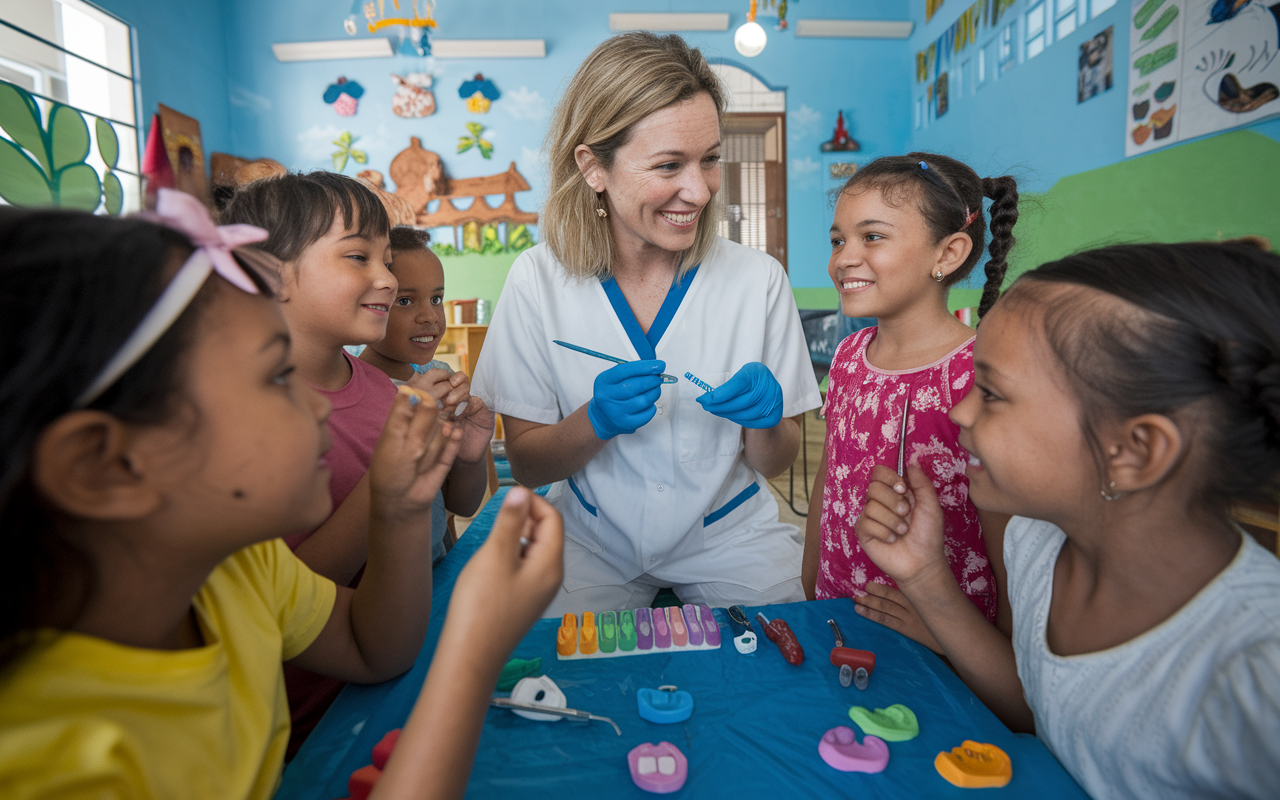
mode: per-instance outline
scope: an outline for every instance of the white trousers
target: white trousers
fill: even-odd
[[[757,606],[801,601],[805,599],[802,584],[798,575],[762,590],[756,590],[736,584],[724,582],[711,582],[670,586],[670,581],[662,581],[647,575],[642,575],[628,583],[620,585],[586,586],[570,592],[562,586],[544,613],[544,618],[558,618],[567,613],[649,607],[661,588],[671,588],[682,603],[701,604],[711,607],[727,607],[732,605]],[[572,540],[565,538],[565,562],[581,565],[582,560],[599,560],[601,567],[599,571],[607,574],[613,568]]]

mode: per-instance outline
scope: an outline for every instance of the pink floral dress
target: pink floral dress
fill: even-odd
[[[906,440],[906,462],[920,465],[931,478],[945,514],[945,551],[958,584],[990,621],[996,620],[996,587],[975,507],[969,501],[965,469],[969,455],[958,441],[958,427],[947,417],[951,408],[968,394],[973,384],[973,339],[934,363],[908,371],[885,371],[868,364],[865,353],[878,328],[872,326],[848,337],[839,345],[832,361],[828,396],[823,410],[828,430],[826,443],[827,473],[823,490],[820,563],[816,583],[816,599],[863,596],[868,582],[896,585],[865,555],[855,534],[855,524],[862,512],[871,471],[878,463],[897,467],[898,443],[905,400],[910,392],[911,404]]]

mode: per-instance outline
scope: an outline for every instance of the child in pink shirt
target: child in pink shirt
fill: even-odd
[[[339,174],[315,172],[308,174],[291,173],[255,181],[239,189],[222,212],[222,222],[251,224],[269,230],[271,236],[258,246],[285,264],[277,295],[290,332],[299,377],[333,404],[328,426],[335,445],[327,457],[332,470],[330,490],[335,512],[319,528],[286,537],[285,541],[310,568],[341,585],[358,586],[368,554],[370,498],[367,469],[397,391],[385,373],[345,352],[344,346],[378,341],[386,335],[389,310],[398,286],[390,270],[389,218],[380,200],[361,182]],[[341,681],[286,664],[285,673],[293,724],[288,754],[291,758],[345,684]]]
[[[973,331],[947,311],[948,289],[968,276],[983,254],[987,225],[982,213],[984,196],[992,199],[990,259],[980,312],[985,312],[998,296],[1017,213],[1017,190],[1011,177],[980,179],[968,166],[944,156],[918,153],[880,159],[859,170],[842,189],[832,224],[829,272],[840,294],[843,314],[852,317],[876,317],[879,325],[856,332],[840,344],[833,359],[825,409],[828,433],[808,517],[802,579],[809,599],[853,597],[860,614],[895,629],[938,651],[937,641],[890,578],[866,556],[854,530],[863,511],[872,468],[883,463],[896,469],[901,444],[906,464],[918,464],[932,480],[944,510],[948,561],[957,582],[990,623],[1007,619],[1007,605],[997,588],[1002,523],[984,526],[969,498],[965,469],[969,456],[958,441],[958,427],[947,417],[952,407],[967,395],[973,384]]]

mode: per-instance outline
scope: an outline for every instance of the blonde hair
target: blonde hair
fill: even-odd
[[[703,93],[710,95],[721,118],[726,103],[720,82],[700,52],[676,35],[659,36],[648,32],[632,32],[610,38],[597,47],[578,68],[555,109],[545,145],[549,157],[550,191],[539,220],[542,236],[567,273],[579,279],[611,277],[611,263],[615,251],[610,225],[596,215],[597,199],[578,166],[573,152],[579,144],[586,144],[603,167],[611,170],[618,150],[629,141],[633,127],[650,114]],[[694,244],[681,254],[678,277],[705,258],[716,238],[719,219],[719,198],[714,195],[699,217]]]

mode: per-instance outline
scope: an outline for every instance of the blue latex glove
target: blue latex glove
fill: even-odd
[[[766,365],[757,361],[745,365],[725,383],[697,398],[697,402],[712,414],[749,428],[770,428],[776,426],[782,419],[783,392],[775,377]]]
[[[599,374],[595,379],[593,396],[588,405],[588,417],[598,437],[606,441],[617,435],[633,433],[652,419],[656,412],[656,404],[661,392],[661,374],[665,368],[665,362],[658,360],[640,360],[617,365]]]

